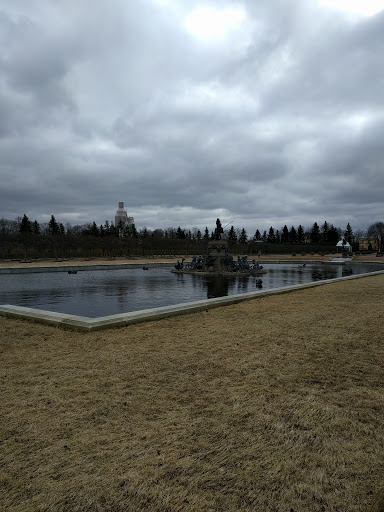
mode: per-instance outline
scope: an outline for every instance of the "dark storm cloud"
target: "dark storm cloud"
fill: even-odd
[[[384,119],[384,73],[381,63],[384,46],[384,13],[353,17],[321,5],[315,0],[283,0],[226,2],[220,1],[143,0],[82,1],[69,0],[62,5],[44,0],[36,0],[33,10],[29,1],[15,0],[0,9],[0,217],[13,218],[26,212],[30,217],[46,221],[53,212],[64,223],[102,222],[113,217],[119,200],[123,200],[139,226],[156,227],[213,225],[217,216],[253,233],[255,229],[329,221],[343,226],[347,222],[362,228],[383,216],[380,199],[384,192],[382,135]]]

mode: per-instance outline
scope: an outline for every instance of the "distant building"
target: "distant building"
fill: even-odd
[[[341,240],[336,244],[337,250],[338,253],[340,248],[340,250],[346,249],[349,253],[350,252],[352,251],[352,247],[348,242],[344,240]]]
[[[115,226],[117,227],[121,221],[124,225],[130,225],[134,224],[134,218],[132,217],[128,217],[127,212],[127,211],[124,207],[124,202],[119,200],[118,204],[118,208],[116,212],[115,219]]]
[[[373,238],[369,238],[365,237],[359,239],[359,251],[377,251],[378,249],[377,240]]]

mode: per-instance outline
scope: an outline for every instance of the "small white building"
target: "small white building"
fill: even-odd
[[[341,240],[336,244],[337,252],[344,250],[349,251],[347,252],[352,252],[352,246],[345,240]]]

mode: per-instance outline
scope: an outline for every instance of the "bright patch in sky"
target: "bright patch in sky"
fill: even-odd
[[[374,120],[374,115],[373,115],[368,112],[358,112],[350,115],[346,118],[346,122],[348,126],[354,129],[359,130],[364,129],[368,124]]]
[[[384,9],[384,0],[320,0],[321,4],[330,6],[345,11],[358,13],[367,16],[371,16],[379,12]]]
[[[245,14],[243,10],[238,8],[229,8],[220,10],[209,7],[202,7],[193,11],[187,18],[185,24],[188,31],[197,37],[203,39],[218,39],[226,36],[228,32],[237,27],[245,17]]]

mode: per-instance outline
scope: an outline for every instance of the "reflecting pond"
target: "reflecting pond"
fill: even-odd
[[[211,298],[274,288],[310,282],[318,278],[317,274],[322,273],[322,279],[331,279],[352,274],[362,274],[384,269],[384,264],[350,263],[343,265],[319,264],[263,264],[268,273],[258,277],[232,276],[215,276],[171,273],[172,266],[161,268],[150,268],[146,270],[139,268],[112,270],[80,271],[75,275],[64,272],[13,274],[0,274],[0,304],[9,304],[83,316],[92,318]],[[256,279],[263,279],[262,288],[256,287]]]

